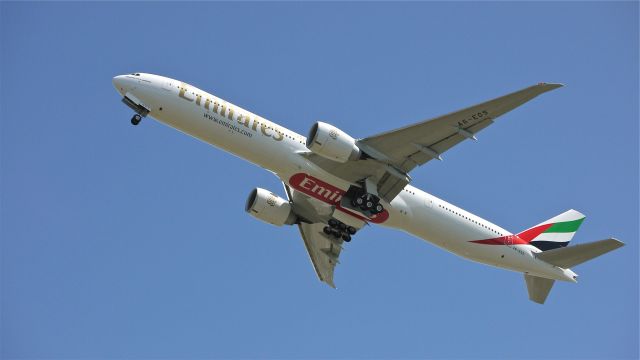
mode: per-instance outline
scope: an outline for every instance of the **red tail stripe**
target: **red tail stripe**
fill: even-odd
[[[528,244],[530,241],[526,241],[519,237],[514,235],[509,235],[511,236],[507,236],[490,239],[480,240],[471,241],[471,242],[480,244],[495,245],[517,245]]]
[[[553,225],[553,223],[548,223],[550,224],[545,224],[537,226],[533,228],[526,230],[519,234],[518,235],[519,238],[525,241],[528,243],[535,238],[545,231]]]
[[[527,230],[517,235],[510,235],[496,238],[481,240],[476,240],[471,242],[480,244],[493,245],[518,245],[529,244],[532,240],[538,236],[554,224],[543,224]]]

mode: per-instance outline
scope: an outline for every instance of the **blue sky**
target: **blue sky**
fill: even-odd
[[[352,3],[1,3],[0,8],[1,350],[2,358],[335,358],[370,357],[389,358],[638,358],[638,2]],[[364,137],[471,105],[541,81],[566,83],[566,87],[542,96],[498,120],[474,142],[466,142],[447,153],[443,162],[431,162],[413,172],[414,185],[516,232],[574,207],[588,216],[573,244],[616,236],[628,246],[573,269],[580,274],[580,284],[557,283],[544,307],[528,301],[522,275],[466,261],[406,234],[378,227],[366,228],[349,244],[336,271],[336,291],[317,280],[295,227],[275,228],[253,219],[242,211],[247,194],[257,186],[283,193],[274,175],[149,119],[134,129],[128,122],[132,112],[122,104],[110,81],[113,76],[134,71],[155,73],[181,79],[303,134],[317,119],[333,123],[355,137]]]

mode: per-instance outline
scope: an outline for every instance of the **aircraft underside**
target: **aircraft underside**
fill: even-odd
[[[544,302],[555,280],[576,282],[577,275],[568,268],[624,245],[613,239],[567,247],[585,216],[574,210],[570,210],[517,234],[513,234],[494,224],[410,185],[412,180],[409,174],[413,169],[432,160],[442,160],[442,154],[459,143],[471,139],[475,140],[478,132],[493,124],[496,118],[536,97],[562,85],[541,83],[465,109],[398,129],[357,140],[331,124],[316,122],[305,137],[183,82],[156,75],[136,73],[115,77],[113,81],[125,104],[135,112],[130,122],[136,126],[148,115],[165,124],[277,174],[283,182],[286,199],[269,190],[256,188],[249,194],[245,211],[260,220],[277,226],[290,225],[298,227],[313,266],[320,280],[334,287],[333,274],[343,247],[367,224],[376,224],[402,230],[462,257],[493,266],[524,273],[530,299],[539,303]]]

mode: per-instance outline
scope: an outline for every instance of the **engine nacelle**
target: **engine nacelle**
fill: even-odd
[[[291,205],[288,201],[267,190],[260,188],[255,188],[250,194],[246,202],[245,211],[260,220],[277,226],[281,226],[285,224],[292,224],[296,222],[296,217],[292,210]]]
[[[361,152],[356,144],[356,140],[339,129],[329,124],[322,122],[317,122],[311,129],[307,138],[306,143],[307,148],[313,152],[328,159],[344,163],[350,160],[357,160],[360,156]]]

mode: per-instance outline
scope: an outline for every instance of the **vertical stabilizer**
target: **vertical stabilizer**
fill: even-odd
[[[543,251],[559,248],[567,246],[586,217],[581,213],[572,209],[524,231],[518,234],[521,239]]]

